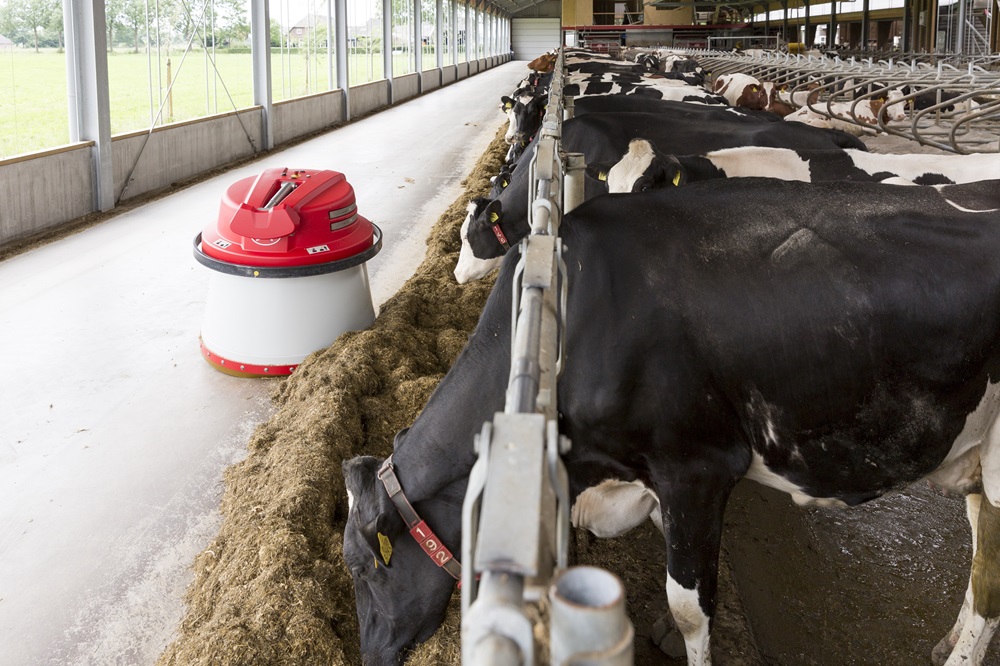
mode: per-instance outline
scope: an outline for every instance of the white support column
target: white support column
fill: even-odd
[[[466,62],[471,63],[470,51],[473,43],[473,35],[471,25],[474,11],[473,6],[473,0],[466,0],[466,4],[465,21],[466,25],[465,40],[465,48]]]
[[[479,47],[480,43],[479,26],[479,19],[478,0],[475,0],[473,8],[473,42],[475,47],[474,52],[474,60],[479,60]]]
[[[346,0],[334,0],[335,28],[335,44],[338,84],[343,92],[343,119],[345,123],[350,120],[350,80],[348,70],[348,62],[347,17]],[[269,31],[264,33],[269,36]]]
[[[443,0],[436,0],[435,9],[435,21],[436,25],[435,50],[436,66],[439,71],[439,85],[441,82],[442,73],[443,67],[443,21],[444,17],[443,8]]]
[[[393,36],[392,25],[393,17],[391,0],[382,0],[382,9],[383,19],[382,23],[383,37],[382,41],[383,47],[383,63],[384,77],[387,82],[389,93],[389,104],[394,104],[393,75]]]
[[[450,20],[451,31],[449,47],[452,49],[452,62],[456,69],[456,81],[457,79],[458,51],[458,34],[459,30],[457,24],[457,10],[458,0],[450,0],[451,22]]]
[[[415,72],[422,77],[422,73],[423,69],[422,64],[423,57],[422,40],[422,15],[421,0],[412,0],[412,9],[414,17],[414,25],[413,30],[415,43],[414,58],[414,62]],[[418,78],[418,92],[422,92],[420,82],[420,78]]]
[[[93,210],[102,212],[110,210],[115,206],[110,124],[109,84],[107,62],[107,36],[105,18],[105,5],[103,0],[76,1],[68,0],[64,4],[64,25],[66,37],[67,87],[69,109],[70,137],[72,141],[92,141]]]

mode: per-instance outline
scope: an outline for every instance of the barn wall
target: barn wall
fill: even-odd
[[[300,98],[280,102],[273,104],[273,139],[276,146],[286,142],[338,124],[343,121],[343,91],[338,89]]]
[[[387,80],[378,81],[350,88],[349,100],[350,104],[350,114],[352,118],[366,114],[389,104],[389,89]]]
[[[25,238],[57,227],[70,220],[83,216],[93,211],[95,194],[91,168],[93,142],[85,142],[66,147],[0,161],[0,219],[0,243]]]
[[[561,41],[561,31],[560,20],[556,18],[542,18],[538,19],[514,18],[512,22],[512,44],[515,59],[529,61],[559,46]]]
[[[446,85],[455,82],[457,79],[457,66],[453,65],[445,65],[442,71],[442,85]]]
[[[244,110],[156,128],[151,132],[137,132],[117,136],[112,139],[112,154],[115,200],[126,200],[145,193],[161,190],[227,163],[253,156],[261,144],[261,112],[259,106]]]
[[[392,92],[393,102],[401,102],[414,97],[419,93],[419,88],[420,74],[409,74],[404,76],[394,77],[392,83]]]
[[[427,93],[442,86],[442,72],[437,69],[425,70],[421,75],[421,93]]]
[[[676,9],[659,9],[648,6],[644,8],[644,24],[649,25],[688,25],[694,23],[694,6],[690,5]]]
[[[542,0],[536,4],[514,13],[512,18],[559,18],[564,16],[564,8],[562,0]],[[564,21],[564,24],[571,25],[573,24]],[[568,3],[573,0],[567,0]],[[593,0],[587,0],[589,3]]]

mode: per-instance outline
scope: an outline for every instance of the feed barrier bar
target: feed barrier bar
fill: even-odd
[[[760,52],[749,55],[729,52],[686,50],[711,72],[712,81],[725,74],[744,73],[775,85],[792,95],[794,106],[805,106],[830,119],[859,127],[856,131],[867,134],[885,132],[955,153],[1000,152],[1000,58],[985,59],[981,57],[963,59],[955,56],[929,63],[916,57],[905,57],[880,60]],[[873,118],[864,101],[884,98],[888,100]]]
[[[563,114],[564,53],[560,50],[551,81],[548,103],[529,168],[529,218],[531,233],[517,246],[520,254],[512,291],[512,337],[511,366],[504,411],[485,424],[473,444],[478,458],[472,471],[463,509],[463,522],[462,639],[463,664],[518,665],[533,666],[537,660],[533,626],[525,604],[538,601],[557,572],[567,572],[569,532],[569,481],[561,456],[569,450],[569,440],[558,433],[556,389],[565,324],[567,277],[558,233],[564,207],[577,205],[583,198],[583,155],[564,156],[560,148]],[[584,629],[608,636],[604,643],[614,646],[623,641],[620,628],[629,624],[621,604],[618,621]],[[608,661],[598,654],[594,666],[629,666],[632,636],[628,636],[628,662],[617,652],[608,652]],[[578,575],[573,579],[601,583],[590,571]]]

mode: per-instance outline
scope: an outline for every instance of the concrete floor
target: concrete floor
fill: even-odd
[[[0,415],[0,666],[152,664],[169,641],[183,611],[181,597],[191,578],[188,566],[218,530],[223,469],[241,459],[253,428],[269,416],[272,380],[239,379],[218,373],[200,358],[197,342],[210,273],[192,258],[191,243],[196,233],[215,222],[221,194],[230,183],[270,167],[335,169],[344,173],[355,188],[360,212],[384,229],[384,250],[367,265],[376,307],[397,290],[423,259],[426,231],[462,190],[460,184],[505,120],[495,103],[524,76],[524,63],[514,61],[122,214],[92,228],[0,263]]]

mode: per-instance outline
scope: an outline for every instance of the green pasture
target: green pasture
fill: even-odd
[[[247,107],[254,103],[250,53],[215,53],[213,62],[204,51],[152,54],[117,51],[108,55],[111,135],[147,129],[151,126],[186,120]],[[69,142],[65,53],[52,51],[36,53],[31,49],[0,49],[0,159],[19,154],[52,148]],[[285,52],[273,49],[271,61],[272,100],[277,101],[331,90],[327,53]],[[384,78],[382,51],[361,52],[349,55],[348,77],[353,85]],[[393,74],[398,76],[413,72],[413,54],[398,52],[393,55]],[[436,62],[432,45],[424,49],[424,68],[433,67]],[[459,50],[459,62],[465,61],[464,49]],[[450,64],[450,53],[445,53],[445,63]],[[338,88],[334,72],[333,88]],[[171,77],[174,81],[172,88],[167,84]]]

